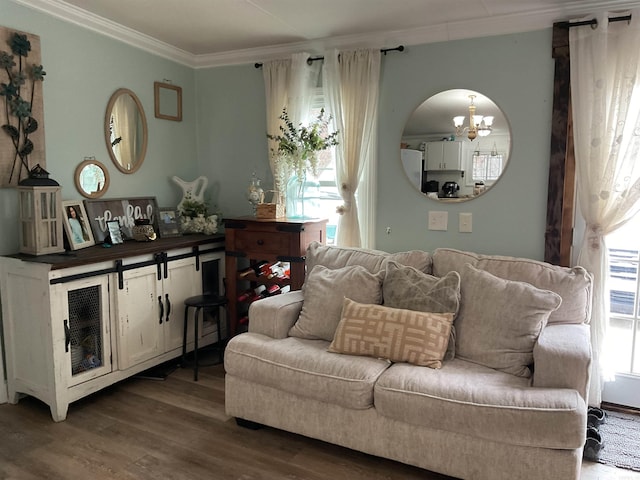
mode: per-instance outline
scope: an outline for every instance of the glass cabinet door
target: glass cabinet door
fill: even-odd
[[[54,294],[53,298],[61,302],[60,308],[62,313],[61,320],[64,331],[64,356],[61,361],[68,364],[67,370],[70,377],[68,385],[74,385],[105,374],[111,372],[111,351],[109,301],[108,276],[106,275],[55,285],[60,294]]]

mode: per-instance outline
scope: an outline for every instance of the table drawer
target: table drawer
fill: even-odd
[[[286,254],[289,250],[290,241],[291,241],[290,235],[283,235],[282,233],[253,231],[236,231],[235,236],[233,249],[236,251],[251,252],[257,251],[269,254]]]

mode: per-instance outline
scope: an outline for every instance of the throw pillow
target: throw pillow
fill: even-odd
[[[406,265],[410,265],[422,271],[431,273],[432,265],[431,253],[424,251],[416,250],[404,252],[392,253],[376,250],[352,247],[341,247],[333,245],[323,245],[318,242],[311,242],[306,251],[306,261],[307,271],[311,271],[317,264],[333,269],[356,265],[361,265],[371,272],[376,273],[385,268],[384,261],[391,260]]]
[[[386,265],[386,272],[383,284],[383,304],[389,307],[436,313],[453,313],[454,319],[458,312],[460,303],[460,275],[456,272],[450,272],[440,278],[421,272],[415,268],[388,261]],[[449,360],[455,357],[455,329],[452,328],[447,350],[444,360]]]
[[[328,350],[330,352],[384,358],[394,362],[406,362],[421,366],[440,368],[447,346],[454,313],[436,313],[392,308],[380,305],[365,305],[345,298],[341,319],[334,338]]]
[[[340,319],[344,297],[363,303],[380,304],[382,300],[382,281],[384,272],[373,274],[363,267],[358,265],[332,269],[327,268],[321,265],[316,265],[308,274],[302,289],[303,297],[303,304],[299,318],[290,330],[288,335],[299,338],[332,340]]]
[[[461,270],[461,306],[456,322],[456,356],[491,368],[522,377],[531,377],[529,366],[533,361],[533,348],[551,313],[559,307],[562,301],[560,296],[553,292],[539,289],[528,283],[503,279],[467,264]]]

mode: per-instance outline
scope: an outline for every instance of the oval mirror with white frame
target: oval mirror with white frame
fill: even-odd
[[[104,195],[108,188],[110,180],[108,171],[102,163],[92,158],[86,159],[77,166],[75,172],[75,185],[80,194],[87,198],[99,198]]]
[[[145,157],[148,139],[147,122],[143,107],[137,96],[130,89],[120,88],[111,96],[106,110],[104,130],[106,143],[108,152],[115,166],[122,172],[127,174],[136,172],[141,166]]]
[[[417,107],[409,118],[403,131],[401,143],[401,165],[412,186],[433,200],[447,202],[459,202],[473,199],[489,191],[500,178],[508,163],[511,146],[511,134],[507,118],[497,105],[489,98],[476,91],[463,89],[452,89],[433,95]]]

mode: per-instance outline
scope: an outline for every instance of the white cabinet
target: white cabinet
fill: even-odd
[[[441,141],[439,142],[428,142],[426,145],[426,165],[425,170],[430,171],[446,170],[451,171],[458,171],[463,170],[462,161],[462,142],[457,142]]]
[[[116,291],[118,312],[117,319],[118,341],[118,355],[120,368],[127,368],[171,350],[181,348],[183,339],[184,299],[202,293],[202,280],[196,270],[196,262],[193,257],[174,261],[168,261],[166,265],[140,267],[123,272],[123,288]],[[193,322],[189,322],[189,339],[193,338]]]
[[[2,265],[1,287],[8,390],[10,403],[17,403],[20,393],[29,394],[38,398],[49,405],[54,420],[61,421],[66,417],[68,403],[91,392],[89,385],[112,372],[110,304],[109,291],[110,276],[103,276],[51,284],[47,265],[13,261],[8,264],[5,260]]]
[[[200,236],[171,238],[143,244],[127,243],[106,250],[98,246],[77,251],[71,256],[52,256],[52,263],[45,263],[46,259],[19,255],[0,257],[0,298],[6,360],[7,388],[10,403],[17,403],[23,394],[34,396],[49,405],[54,421],[64,421],[70,403],[116,382],[159,364],[180,356],[182,352],[184,301],[189,296],[215,292],[221,294],[224,274],[224,236],[213,237]],[[199,345],[204,346],[217,341],[219,335],[211,318],[219,312],[209,312],[201,322]],[[189,321],[188,351],[193,349],[193,321]]]

